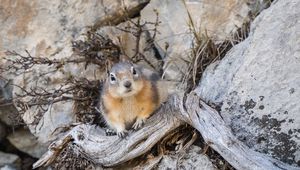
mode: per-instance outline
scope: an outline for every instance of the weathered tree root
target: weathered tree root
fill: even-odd
[[[176,110],[172,109],[170,104],[165,104],[158,112],[148,119],[146,123],[143,128],[133,133],[131,131],[125,139],[121,139],[116,136],[106,136],[105,130],[95,126],[91,125],[86,125],[84,124],[76,126],[62,138],[60,140],[56,141],[49,147],[49,151],[42,156],[32,167],[35,168],[42,166],[47,166],[51,164],[55,159],[58,155],[58,152],[62,151],[61,147],[66,139],[72,137],[72,143],[76,148],[81,153],[91,160],[95,163],[105,166],[114,166],[132,159],[141,155],[145,153],[151,149],[154,145],[168,133],[175,129],[184,123],[174,115],[178,114]]]
[[[299,168],[283,163],[264,154],[256,152],[249,148],[241,142],[234,136],[221,117],[218,112],[203,102],[195,92],[186,95],[182,94],[176,95],[167,104],[148,120],[143,128],[129,135],[126,139],[120,139],[115,136],[106,136],[104,130],[90,125],[79,125],[75,127],[63,138],[55,142],[49,147],[49,151],[42,156],[33,166],[33,168],[49,165],[58,155],[59,151],[65,144],[66,138],[72,138],[72,142],[79,152],[83,154],[95,163],[105,166],[114,166],[132,159],[145,153],[168,133],[184,123],[188,123],[198,130],[201,134],[206,142],[236,169],[264,169],[278,169],[299,170]]]

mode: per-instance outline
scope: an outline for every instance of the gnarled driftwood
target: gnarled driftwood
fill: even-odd
[[[281,162],[266,155],[252,150],[237,139],[232,133],[229,127],[227,127],[218,112],[203,102],[194,91],[188,95],[180,94],[175,95],[156,114],[149,118],[143,128],[129,135],[126,139],[120,139],[116,136],[106,136],[103,129],[90,125],[79,125],[75,127],[62,138],[51,145],[48,152],[33,165],[34,168],[49,165],[61,151],[61,147],[65,144],[66,139],[72,138],[72,142],[77,150],[95,163],[105,166],[113,166],[128,161],[145,153],[169,132],[180,126],[184,123],[188,123],[198,130],[201,134],[205,141],[236,169],[284,169],[293,170],[300,169]]]

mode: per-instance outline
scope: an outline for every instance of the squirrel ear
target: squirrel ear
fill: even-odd
[[[120,61],[123,62],[130,62],[131,61],[129,57],[125,55],[121,54],[120,57]]]

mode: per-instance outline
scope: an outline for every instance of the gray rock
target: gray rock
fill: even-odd
[[[4,165],[6,166],[0,167],[0,170],[16,170],[18,169],[14,167],[9,165]]]
[[[17,155],[6,153],[0,151],[0,168],[3,169],[20,169],[21,164],[21,160],[20,159]]]
[[[12,86],[10,86],[10,81],[7,81],[0,79],[0,96],[2,100],[1,101],[1,102],[5,101],[4,102],[12,99]]]
[[[1,23],[0,36],[0,56],[5,56],[3,52],[8,49],[19,51],[23,51],[26,49],[34,56],[51,56],[63,52],[67,52],[70,48],[64,48],[71,45],[70,41],[78,37],[83,33],[91,26],[97,26],[109,24],[117,24],[116,19],[120,24],[121,20],[117,20],[125,15],[132,15],[137,14],[139,9],[149,2],[149,0],[135,0],[113,1],[108,0],[98,1],[75,1],[77,2],[55,0],[51,1],[25,0],[19,0],[15,1],[5,1],[0,4],[1,13],[0,18]],[[125,7],[128,13],[128,14],[123,13]]]
[[[255,20],[252,25],[249,37],[244,41],[236,46],[219,62],[213,64],[207,68],[202,78],[198,88],[199,94],[204,100],[221,105],[221,113],[226,122],[232,129],[239,139],[245,142],[248,146],[261,152],[266,153],[289,164],[300,164],[300,119],[299,115],[300,109],[300,38],[300,1],[296,0],[284,1],[286,0],[279,0],[270,7],[262,12]]]
[[[206,155],[201,154],[201,148],[197,146],[192,145],[188,150],[186,154],[181,158],[179,160],[178,154],[174,155],[164,155],[158,166],[158,169],[180,169],[199,170],[214,170],[216,169],[213,165],[212,163]]]
[[[12,102],[12,93],[13,87],[10,85],[11,81],[5,81],[1,79],[0,80],[0,120],[7,125],[14,125],[19,123],[14,119],[18,114],[17,110],[14,106]]]
[[[166,68],[166,79],[177,80],[181,80],[180,71],[186,73],[188,69],[188,65],[187,60],[189,62],[193,60],[189,55],[194,41],[194,36],[191,29],[195,29],[198,35],[203,34],[207,34],[207,36],[217,42],[221,42],[229,38],[247,19],[250,8],[248,6],[245,1],[235,1],[227,0],[223,1],[195,0],[188,0],[182,1],[178,0],[174,1],[170,0],[161,1],[157,0],[152,0],[141,12],[141,16],[143,21],[155,22],[156,18],[156,14],[153,10],[157,10],[160,23],[157,28],[158,28],[159,32],[156,36],[155,41],[156,46],[161,56],[167,56],[164,67]],[[192,19],[194,27],[190,25]],[[191,19],[189,19],[188,13],[190,13]],[[168,43],[168,47],[167,51],[165,48]],[[153,27],[149,27],[149,29],[153,29]],[[186,6],[182,3],[185,2]]]
[[[15,131],[6,137],[10,142],[13,145],[19,150],[28,154],[32,156],[32,157],[39,158],[47,151],[47,146],[42,145],[37,141],[36,137],[31,134],[30,131],[24,129],[20,129],[16,131]]]
[[[138,23],[138,19],[136,18],[129,21],[128,21],[121,23],[116,26],[105,26],[98,29],[97,32],[108,37],[113,41],[113,43],[118,45],[123,48],[122,49],[122,53],[130,58],[133,58],[137,51],[135,50],[137,45],[137,37],[132,34],[134,33],[127,32],[123,30],[129,30],[129,28],[136,29],[136,25],[135,27],[133,23]],[[152,44],[147,41],[150,41],[150,37],[148,31],[144,31],[141,35],[140,37],[139,44],[139,50],[138,52],[143,55],[147,59],[147,63],[143,60],[140,61],[136,64],[144,66],[150,69],[161,70],[161,65],[162,63],[157,60],[155,56],[155,53],[153,48],[151,48]],[[142,24],[144,23],[139,23]]]
[[[77,2],[55,0],[51,1],[25,0],[19,0],[15,1],[5,1],[0,4],[0,20],[1,24],[0,29],[0,65],[10,64],[4,60],[6,50],[13,50],[25,55],[24,49],[28,51],[31,55],[37,57],[45,57],[53,59],[58,59],[74,57],[71,41],[83,38],[83,34],[92,27],[96,29],[101,25],[116,24],[120,23],[127,15],[131,16],[137,14],[141,8],[149,2],[149,0],[135,0],[113,1],[108,0],[98,1],[75,1]],[[70,76],[83,77],[93,80],[98,79],[103,75],[96,65],[91,65],[87,68],[82,64],[75,64],[66,65],[60,69],[42,66],[35,66],[24,74],[20,75],[9,74],[1,75],[8,79],[13,79],[13,83],[25,88],[27,90],[37,85],[50,91],[59,88],[59,85]],[[32,134],[36,136],[41,143],[47,143],[57,137],[51,133],[59,127],[65,126],[75,121],[73,110],[73,102],[67,101],[53,104],[49,108],[45,113],[41,115],[42,111],[35,107],[29,108],[22,116],[23,120],[28,126]],[[13,88],[13,94],[22,94],[22,90],[18,88]],[[24,101],[31,100],[28,96]],[[123,12],[126,7],[127,12]]]

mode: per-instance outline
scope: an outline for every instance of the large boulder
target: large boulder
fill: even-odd
[[[148,0],[138,0],[112,1],[108,0],[100,1],[78,1],[74,2],[54,0],[53,1],[23,0],[12,1],[8,0],[0,0],[0,20],[1,24],[0,28],[0,65],[4,66],[10,63],[3,61],[3,57],[14,57],[8,56],[4,53],[7,50],[13,50],[23,55],[27,55],[23,50],[27,50],[31,55],[37,57],[43,57],[51,59],[58,59],[74,57],[72,46],[72,41],[83,38],[82,35],[91,29],[96,29],[100,26],[118,24],[128,17],[137,15],[141,9],[150,1]],[[8,79],[13,79],[13,83],[28,90],[37,86],[46,90],[51,91],[58,89],[63,82],[70,77],[83,77],[92,80],[99,79],[103,76],[96,65],[90,65],[86,70],[84,62],[80,64],[65,64],[63,68],[58,69],[54,66],[38,65],[34,66],[23,74],[2,74]],[[46,143],[56,138],[52,133],[59,127],[65,126],[75,121],[75,117],[73,113],[73,102],[69,101],[52,103],[45,113],[41,108],[33,107],[29,108],[22,116],[23,120],[29,126],[31,133],[38,137],[39,142]],[[11,94],[22,94],[22,90],[16,86]],[[26,101],[31,100],[30,96],[23,100]]]
[[[300,89],[300,28],[300,1],[296,0],[284,1],[286,0],[278,0],[271,7],[263,11],[255,20],[252,24],[249,36],[246,40],[237,45],[220,61],[209,66],[203,76],[197,90],[204,100],[208,102],[214,103],[220,106],[220,113],[228,125],[239,139],[244,142],[250,147],[261,152],[266,153],[289,164],[296,164],[300,165]]]
[[[23,51],[26,49],[34,56],[46,56],[57,55],[57,53],[63,53],[65,55],[71,45],[71,41],[79,36],[83,33],[90,27],[115,24],[120,23],[124,17],[138,14],[139,10],[147,4],[150,0],[138,0],[112,1],[108,0],[98,1],[87,1],[81,0],[76,2],[55,0],[51,1],[25,0],[18,0],[14,1],[6,0],[0,0],[0,19],[1,23],[0,36],[0,51],[2,52],[0,56],[4,56],[4,51],[10,49],[10,50]],[[125,9],[127,13],[124,13]]]
[[[158,32],[155,38],[155,44],[161,56],[167,56],[164,67],[167,68],[165,75],[167,79],[176,80],[181,80],[181,72],[186,73],[188,69],[188,63],[194,59],[190,55],[191,49],[193,45],[195,36],[193,32],[197,34],[201,37],[202,34],[206,35],[217,43],[218,42],[222,42],[230,38],[235,31],[242,26],[243,23],[248,19],[248,15],[250,8],[245,1],[233,0],[226,0],[222,1],[212,0],[195,0],[191,1],[187,0],[180,0],[176,1],[168,0],[162,1],[156,0],[152,0],[141,12],[142,21],[155,22],[156,20],[156,16],[158,13],[158,19],[161,23],[157,26]],[[150,29],[154,29],[154,25],[147,28]]]

